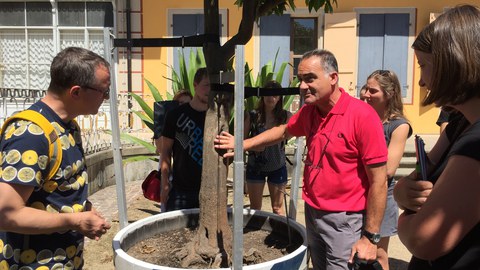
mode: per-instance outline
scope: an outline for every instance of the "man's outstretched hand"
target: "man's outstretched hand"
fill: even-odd
[[[223,154],[223,158],[227,158],[235,156],[233,151],[229,151],[227,150],[232,150],[234,149],[234,145],[235,137],[229,133],[225,131],[223,131],[218,135],[217,135],[214,141],[214,145],[215,149],[223,150],[227,151]]]

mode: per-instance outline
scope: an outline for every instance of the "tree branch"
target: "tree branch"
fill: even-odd
[[[268,15],[275,7],[286,4],[287,0],[267,0],[263,5],[258,8],[258,18],[262,16]]]
[[[243,2],[242,15],[242,19],[240,23],[238,33],[235,35],[222,46],[222,49],[225,54],[229,58],[234,55],[234,49],[236,45],[245,45],[251,38],[253,34],[253,29],[254,23],[257,17],[256,15],[257,13],[256,8],[259,0],[248,0]]]
[[[234,53],[234,49],[236,45],[245,45],[251,38],[253,34],[253,29],[255,21],[262,16],[269,14],[274,9],[279,5],[286,4],[287,0],[268,0],[260,6],[258,6],[258,0],[247,0],[243,2],[242,17],[237,34],[235,35],[222,46],[222,50],[229,59]]]

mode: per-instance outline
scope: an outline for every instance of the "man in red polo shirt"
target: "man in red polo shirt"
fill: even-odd
[[[290,136],[306,136],[308,151],[305,160],[303,194],[308,241],[314,269],[351,269],[351,263],[355,254],[360,259],[371,261],[376,259],[377,249],[376,245],[380,239],[379,233],[386,203],[387,185],[386,163],[387,159],[387,149],[384,139],[382,124],[376,112],[367,104],[348,95],[338,85],[338,67],[336,59],[331,52],[323,50],[314,50],[304,54],[299,65],[297,75],[300,82],[300,93],[304,96],[305,104],[289,121],[286,125],[277,126],[254,137],[244,141],[244,149],[248,150],[273,144]],[[217,149],[234,149],[234,137],[223,131],[215,140]],[[230,151],[224,157],[234,156]]]

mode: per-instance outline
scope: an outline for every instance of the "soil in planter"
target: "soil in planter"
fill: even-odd
[[[144,240],[137,243],[127,251],[129,255],[137,259],[157,265],[178,268],[182,268],[179,261],[176,256],[176,253],[192,240],[196,232],[196,228],[184,228],[155,235],[155,236]],[[244,255],[243,259],[244,265],[256,264],[276,259],[296,250],[302,244],[295,244],[289,245],[287,236],[263,230],[245,228],[243,237],[244,245]],[[209,268],[208,263],[189,266],[192,269],[205,268]]]

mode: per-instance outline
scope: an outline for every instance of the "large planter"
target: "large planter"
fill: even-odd
[[[129,225],[117,233],[113,240],[114,257],[115,268],[119,270],[143,270],[152,269],[167,270],[180,269],[156,265],[139,260],[128,255],[126,251],[136,243],[160,233],[173,230],[194,226],[198,224],[199,209],[189,209],[187,210],[174,211],[156,215],[140,220]],[[304,226],[290,219],[289,221],[291,240],[301,243],[300,247],[289,254],[274,260],[254,265],[242,266],[244,270],[277,269],[307,269],[307,251],[306,232]],[[288,237],[288,232],[286,218],[268,212],[245,209],[243,223],[245,227],[262,229],[268,231],[277,232]],[[229,219],[231,223],[231,214],[229,211]]]

